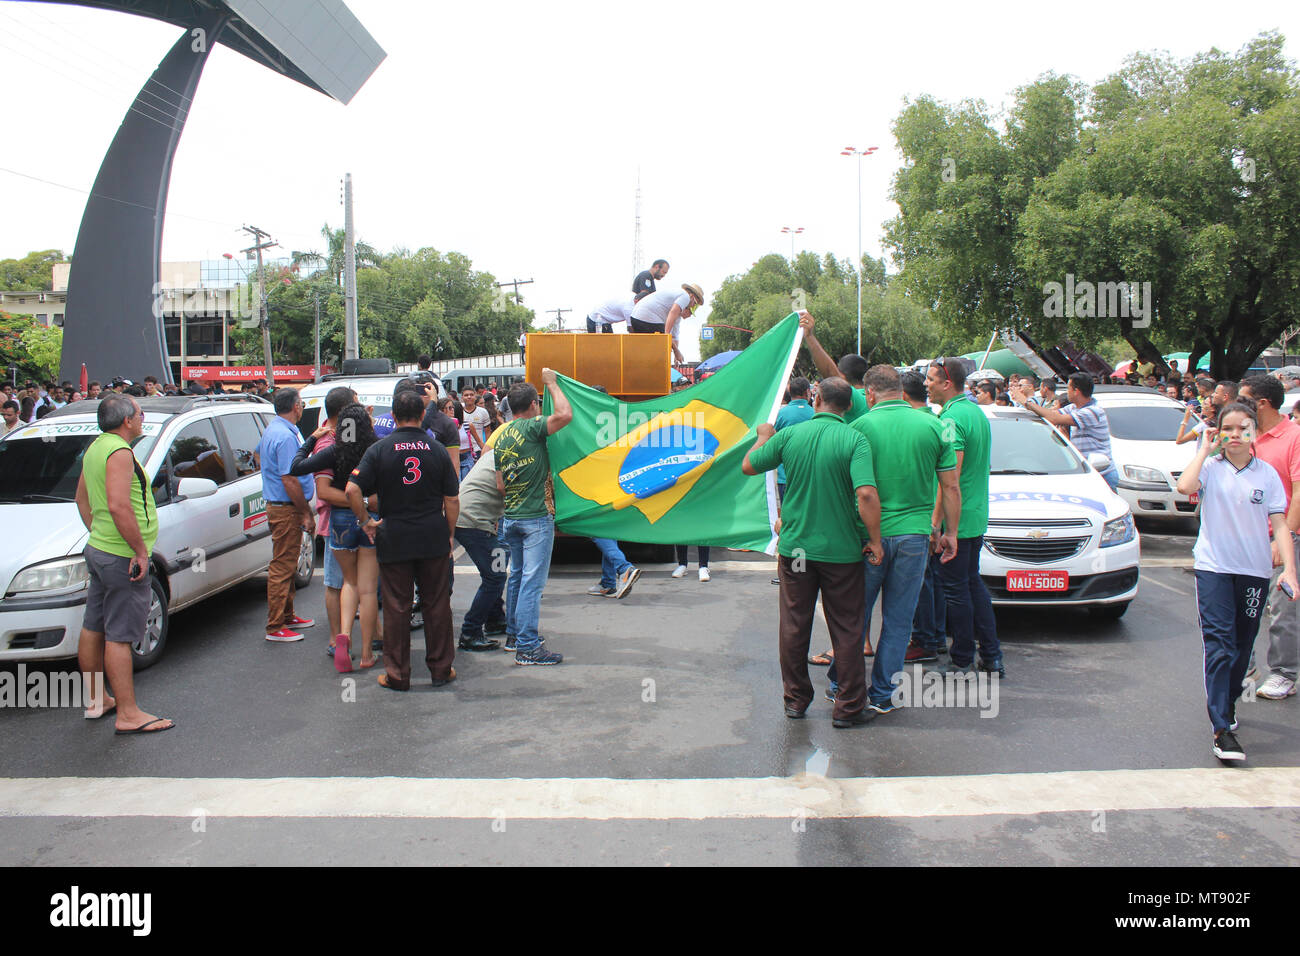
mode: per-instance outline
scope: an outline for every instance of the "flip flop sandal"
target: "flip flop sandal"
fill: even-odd
[[[807,663],[818,666],[829,666],[833,661],[833,655],[829,652],[825,652],[809,658]]]
[[[176,726],[174,722],[170,722],[165,726],[150,730],[146,729],[154,725],[171,719],[160,717],[150,721],[136,728],[123,730],[124,729],[115,729],[115,734],[120,735],[146,734],[159,733],[167,730],[172,729]]]
[[[353,669],[350,654],[350,637],[340,634],[335,637],[336,644],[334,658],[334,663],[337,673],[350,673]]]
[[[393,691],[405,692],[410,688],[399,687],[390,682],[387,672],[379,675],[377,682],[380,687]]]

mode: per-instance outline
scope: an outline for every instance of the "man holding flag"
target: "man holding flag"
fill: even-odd
[[[847,728],[865,724],[876,715],[866,705],[865,666],[861,651],[865,612],[862,564],[864,552],[870,563],[879,565],[883,551],[880,535],[880,502],[876,492],[871,451],[867,439],[842,421],[852,402],[852,389],[842,377],[823,379],[814,403],[814,416],[799,427],[776,432],[767,422],[757,426],[758,440],[745,456],[741,471],[750,476],[784,466],[788,487],[781,511],[779,547],[780,611],[779,642],[786,717],[802,719],[814,695],[807,660],[814,612],[819,592],[835,656],[840,665],[840,685],[832,714],[834,728]],[[868,541],[863,545],[863,526]]]

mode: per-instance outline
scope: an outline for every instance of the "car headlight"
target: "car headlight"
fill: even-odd
[[[1133,540],[1136,534],[1135,527],[1131,514],[1125,514],[1119,518],[1108,521],[1104,524],[1099,547],[1103,548],[1126,543]]]
[[[6,597],[23,596],[35,594],[48,595],[59,593],[70,593],[86,588],[88,584],[88,570],[84,558],[78,555],[44,562],[25,568],[15,575],[6,593]]]
[[[1169,485],[1166,479],[1158,470],[1132,465],[1123,465],[1124,476],[1134,481],[1164,485]]]

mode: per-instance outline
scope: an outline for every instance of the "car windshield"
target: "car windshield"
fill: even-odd
[[[99,434],[96,428],[73,434],[53,435],[34,429],[29,437],[10,436],[0,443],[0,503],[24,502],[28,503],[53,500],[75,500],[84,452]],[[138,459],[145,458],[157,435],[146,434],[138,438],[132,446]]]
[[[1177,436],[1184,412],[1182,407],[1160,403],[1151,403],[1142,405],[1114,406],[1105,408],[1111,436],[1122,440],[1145,441],[1173,441]],[[1189,426],[1195,423],[1195,419],[1190,419]]]
[[[1056,430],[1034,419],[1014,418],[992,418],[990,422],[992,437],[990,468],[991,474],[1036,474],[1057,475],[1086,473],[1087,469]]]

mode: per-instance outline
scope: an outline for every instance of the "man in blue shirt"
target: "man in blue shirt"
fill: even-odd
[[[275,642],[294,642],[304,639],[297,629],[312,626],[315,621],[296,616],[293,608],[296,572],[303,530],[313,533],[314,516],[309,503],[314,493],[314,480],[311,476],[295,477],[289,473],[302,438],[297,426],[302,416],[304,405],[296,389],[282,388],[275,391],[273,403],[277,416],[264,431],[257,449],[262,479],[262,494],[273,544],[273,554],[268,570],[268,615],[265,639]]]

